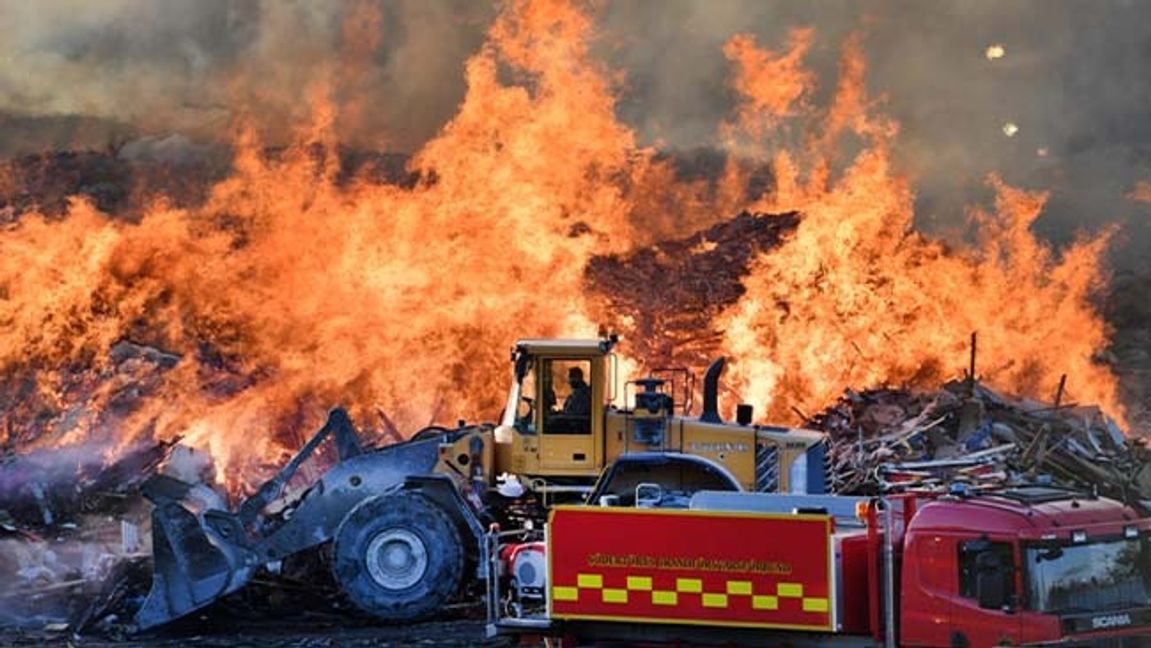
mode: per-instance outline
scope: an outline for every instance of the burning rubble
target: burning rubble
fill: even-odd
[[[739,108],[721,129],[730,149],[714,177],[684,180],[664,155],[645,147],[615,115],[615,78],[589,52],[593,18],[568,2],[511,2],[466,67],[468,92],[451,122],[411,158],[350,164],[334,139],[335,87],[309,88],[310,119],[286,149],[259,141],[253,129],[239,125],[230,169],[136,181],[123,163],[97,154],[43,156],[0,171],[0,448],[0,520],[11,601],[86,590],[119,559],[145,552],[138,487],[190,446],[212,458],[191,471],[226,500],[237,501],[281,466],[331,405],[346,404],[359,428],[381,442],[438,421],[496,419],[506,342],[526,335],[589,336],[602,322],[634,342],[629,367],[683,366],[698,372],[716,355],[733,358],[729,389],[764,407],[768,420],[806,424],[830,435],[835,486],[843,493],[873,492],[880,464],[901,463],[928,482],[939,462],[970,461],[972,473],[1037,474],[1120,497],[1151,498],[1147,450],[1123,429],[1146,411],[1121,405],[1116,365],[1099,361],[1113,332],[1093,304],[1105,281],[1102,258],[1110,233],[1084,237],[1058,252],[1031,233],[1046,197],[991,179],[996,208],[972,213],[971,247],[915,232],[911,183],[890,158],[898,127],[874,112],[857,38],[844,47],[840,82],[826,111],[811,108],[814,78],[802,65],[813,34],[801,29],[776,53],[738,35],[725,47]],[[979,331],[980,380],[956,380],[973,331]],[[75,560],[63,560],[52,544],[76,539],[94,547]],[[799,150],[783,151],[776,145],[795,130],[807,133]],[[845,138],[860,145],[854,157],[841,152]],[[509,82],[507,68],[531,82]]]
[[[944,488],[963,481],[976,488],[1043,479],[1128,502],[1151,506],[1151,453],[1143,437],[1129,437],[1096,406],[1009,398],[973,380],[953,381],[936,390],[873,388],[857,392],[849,389],[837,403],[807,421],[807,426],[827,432],[831,440],[832,481],[838,493],[875,494],[891,487]],[[880,470],[895,467],[899,481],[881,475]]]

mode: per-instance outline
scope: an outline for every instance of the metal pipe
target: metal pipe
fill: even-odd
[[[485,582],[486,597],[487,633],[489,638],[495,635],[496,631],[495,626],[500,621],[499,614],[498,536],[498,528],[490,527],[484,538],[484,552],[483,559],[487,564],[487,578]]]
[[[885,497],[880,499],[884,509],[884,590],[885,612],[885,648],[896,648],[895,607],[896,603],[895,584],[894,543],[893,539],[894,529],[893,513],[890,501]]]
[[[970,340],[970,353],[968,377],[968,387],[970,391],[970,395],[974,397],[976,382],[976,370],[977,348],[977,332],[972,332]]]

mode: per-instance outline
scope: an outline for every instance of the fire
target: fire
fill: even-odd
[[[796,30],[781,54],[761,49],[747,36],[735,36],[722,50],[732,63],[732,87],[743,99],[721,135],[745,159],[773,160],[776,182],[771,192],[748,203],[746,166],[733,162],[714,188],[683,180],[614,115],[621,77],[591,56],[595,17],[564,0],[518,0],[507,5],[466,67],[467,93],[450,123],[412,158],[410,183],[385,184],[339,177],[337,114],[369,109],[355,98],[345,106],[331,81],[306,88],[310,119],[296,127],[295,145],[271,155],[250,109],[238,121],[233,175],[214,185],[203,204],[182,208],[156,198],[134,218],[117,221],[77,198],[64,217],[27,213],[0,233],[0,371],[6,442],[28,449],[98,441],[112,454],[144,436],[173,437],[209,450],[233,488],[254,482],[316,427],[328,407],[345,404],[363,429],[379,429],[385,416],[407,434],[429,423],[498,418],[507,377],[507,347],[518,336],[592,336],[605,315],[584,290],[584,269],[592,255],[617,253],[724,219],[742,208],[803,212],[799,229],[782,246],[756,260],[744,297],[717,322],[725,351],[737,360],[731,380],[738,391],[779,417],[829,401],[845,387],[952,377],[965,362],[968,334],[980,331],[980,373],[995,385],[1045,397],[1067,372],[1074,397],[1120,413],[1113,376],[1092,358],[1107,342],[1105,326],[1086,299],[1101,280],[1100,258],[1107,236],[1085,239],[1058,256],[1029,233],[1044,198],[991,181],[999,196],[994,212],[975,211],[976,245],[960,250],[914,233],[910,182],[890,161],[897,126],[879,115],[863,90],[864,67],[857,40],[849,42],[833,106],[821,113],[810,105],[815,76],[802,66],[815,32]],[[354,68],[368,64],[380,16],[366,9],[343,29],[350,46],[341,87],[365,83]],[[810,122],[812,113],[823,119],[799,151],[781,151],[782,132]],[[855,157],[841,160],[839,143],[850,135],[867,144]]]
[[[1137,202],[1144,202],[1151,203],[1151,181],[1140,181],[1135,183],[1134,187],[1127,195],[1127,199]]]
[[[894,169],[889,155],[896,131],[893,125],[870,115],[863,84],[863,61],[854,39],[845,47],[840,88],[818,136],[805,155],[808,162],[806,180],[791,157],[781,154],[775,161],[777,188],[756,206],[771,211],[795,208],[804,214],[793,241],[762,257],[747,283],[748,295],[726,315],[726,341],[737,359],[738,387],[778,419],[824,406],[847,386],[892,383],[924,384],[959,375],[972,330],[979,332],[979,377],[1020,393],[1051,398],[1063,373],[1074,377],[1075,398],[1099,404],[1118,417],[1122,414],[1112,373],[1094,360],[1094,352],[1107,346],[1107,327],[1088,302],[1102,280],[1101,258],[1110,233],[1083,239],[1058,256],[1029,231],[1046,201],[1045,194],[1012,189],[994,176],[988,180],[997,193],[994,212],[972,211],[976,246],[956,250],[913,231],[913,192],[907,179]],[[829,177],[837,139],[850,134],[869,142],[838,178]]]

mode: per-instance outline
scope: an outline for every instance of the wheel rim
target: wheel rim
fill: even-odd
[[[427,569],[428,559],[426,547],[420,538],[412,532],[401,529],[389,529],[375,536],[367,547],[366,562],[368,571],[373,580],[382,587],[392,590],[406,589],[419,582]]]

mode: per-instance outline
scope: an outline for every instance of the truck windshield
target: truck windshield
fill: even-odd
[[[1044,612],[1089,612],[1117,608],[1151,605],[1151,551],[1148,546],[1148,539],[1145,537],[1088,544],[1031,546],[1025,550],[1031,609]]]

